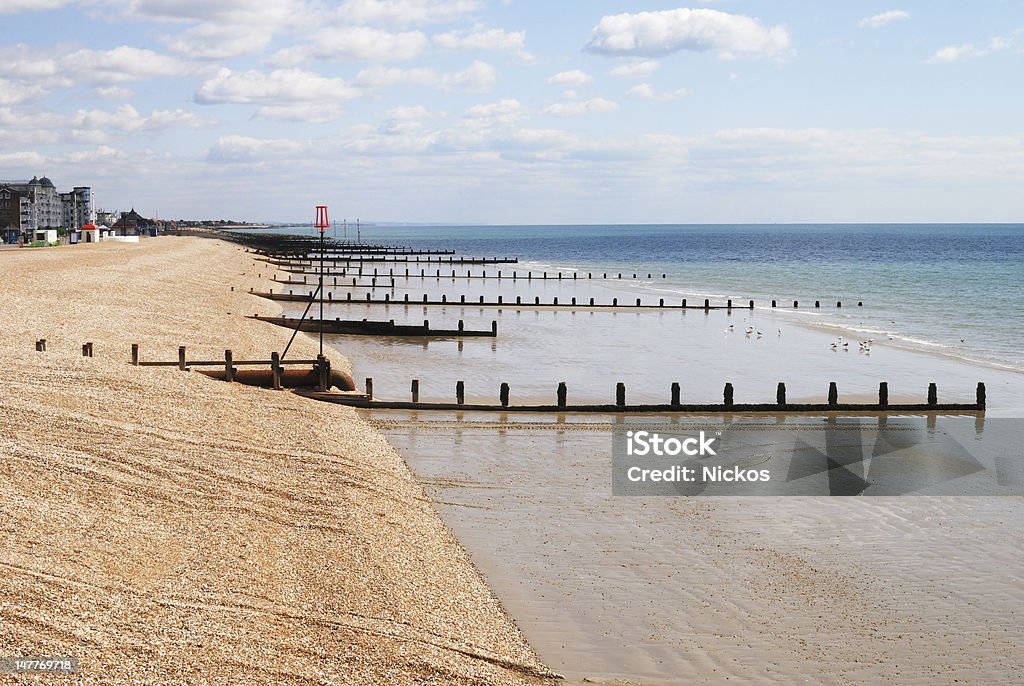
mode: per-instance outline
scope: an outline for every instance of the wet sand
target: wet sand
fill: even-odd
[[[1018,580],[1024,565],[1024,501],[1019,497],[617,497],[611,495],[609,426],[599,418],[568,416],[552,427],[553,417],[445,416],[376,412],[373,419],[408,460],[445,517],[545,662],[566,675],[569,683],[643,684],[802,683],[841,684],[899,684],[1016,683],[1024,663],[1024,590]]]
[[[3,683],[207,684],[551,683],[544,668],[438,515],[398,454],[351,410],[278,392],[230,384],[173,369],[130,366],[130,343],[140,343],[143,360],[176,360],[178,345],[187,345],[190,359],[221,359],[227,347],[240,359],[264,358],[286,344],[288,331],[243,318],[242,314],[277,314],[280,308],[246,294],[250,287],[266,288],[270,273],[232,245],[199,238],[160,237],[135,245],[106,243],[0,254],[6,296],[0,321],[6,368],[0,391],[0,654],[79,657],[82,672],[73,677],[2,676]],[[300,335],[289,357],[316,355],[315,342]],[[96,357],[82,358],[81,344],[92,341]],[[46,353],[33,350],[38,338],[47,338]],[[348,361],[332,353],[334,364],[345,369]]]

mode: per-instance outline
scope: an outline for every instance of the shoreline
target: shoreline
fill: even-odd
[[[143,359],[174,359],[181,343],[196,357],[219,356],[230,347],[238,359],[279,349],[286,339],[279,328],[245,319],[241,312],[275,314],[275,305],[256,302],[246,293],[257,272],[237,246],[204,238],[164,236],[135,245],[105,244],[3,255],[16,298],[5,311],[1,339],[10,352],[10,372],[0,402],[0,507],[5,524],[0,531],[0,606],[4,607],[0,638],[5,654],[65,654],[81,659],[77,683],[205,683],[211,680],[303,684],[333,679],[354,683],[433,679],[454,683],[552,683],[547,672],[398,455],[380,434],[348,409],[169,369],[133,367],[128,362],[130,343],[140,343]],[[292,346],[298,355],[315,354],[315,342],[303,335]],[[94,342],[96,358],[81,357],[84,341]],[[47,338],[47,353],[34,352],[32,341]]]

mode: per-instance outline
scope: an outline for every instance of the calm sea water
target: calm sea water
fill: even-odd
[[[1024,225],[879,225],[822,225],[362,226],[363,242],[401,244],[423,249],[452,249],[470,256],[518,256],[518,269],[638,273],[641,279],[628,285],[652,297],[730,298],[792,305],[794,299],[810,305],[816,299],[833,306],[817,311],[802,309],[798,314],[817,325],[838,327],[862,337],[889,338],[904,345],[1016,369],[1024,369],[1024,351],[1018,338],[1024,333]],[[355,239],[355,231],[337,228],[337,236]],[[837,311],[833,304],[841,299],[846,307]],[[645,279],[648,273],[668,278]],[[849,307],[863,300],[864,308]]]

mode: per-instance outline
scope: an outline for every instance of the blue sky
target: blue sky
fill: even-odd
[[[227,217],[250,220],[311,219],[314,204],[328,203],[334,218],[421,222],[544,223],[890,221],[1024,221],[1024,2],[742,2],[539,2],[524,0],[226,0],[0,0],[0,180],[47,174],[61,189],[90,184],[102,209],[129,209],[163,217]]]

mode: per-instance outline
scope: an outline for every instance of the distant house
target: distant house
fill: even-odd
[[[155,226],[153,220],[145,218],[139,214],[133,208],[128,212],[123,212],[120,217],[112,227],[118,235],[143,235],[148,234],[151,226]]]

